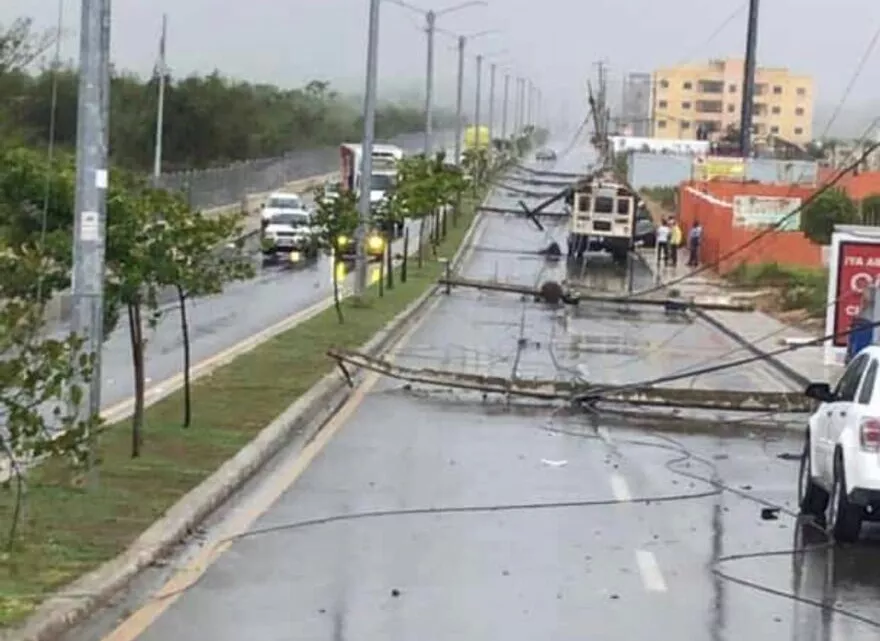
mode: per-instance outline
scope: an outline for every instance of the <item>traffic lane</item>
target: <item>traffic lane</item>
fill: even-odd
[[[714,436],[680,433],[673,438],[655,433],[617,428],[608,431],[603,441],[634,497],[673,491],[690,492],[714,479],[725,490],[703,501],[660,504],[651,527],[657,530],[650,548],[657,558],[657,566],[675,599],[666,616],[675,620],[694,624],[679,631],[683,638],[777,638],[838,640],[877,638],[880,610],[876,604],[880,565],[876,552],[880,539],[877,528],[866,528],[867,540],[861,545],[834,549],[818,526],[796,519],[796,482],[798,461],[791,458],[802,449],[801,434],[747,431],[739,435]],[[781,507],[774,520],[765,518],[763,508]],[[668,459],[658,467],[655,451],[667,450]],[[831,604],[843,612],[829,613],[816,605]],[[874,626],[853,617],[875,620]],[[704,616],[693,618],[695,610]],[[695,605],[702,600],[706,607]]]
[[[516,362],[518,376],[567,380],[581,378],[593,383],[615,385],[644,381],[695,367],[729,353],[736,346],[711,326],[666,313],[659,307],[613,305],[585,301],[575,307],[555,308],[507,293],[481,292],[455,288],[446,306],[425,324],[426,340],[417,353],[451,369],[463,368],[468,372],[510,377]],[[544,281],[565,279],[566,267],[564,261],[549,261],[528,251],[535,249],[535,233],[517,216],[486,214],[475,235],[473,256],[461,273],[465,278],[515,283],[538,287]],[[761,363],[724,370],[669,383],[669,387],[690,386],[707,389],[760,390],[786,391],[790,387]],[[608,291],[621,283],[614,271],[598,263],[591,267],[593,282],[603,280]],[[538,236],[543,244],[554,232],[548,228],[549,237]]]
[[[387,390],[369,396],[357,413],[293,487],[257,525],[253,534],[240,540],[139,639],[237,639],[257,633],[260,638],[289,638],[292,624],[301,638],[325,638],[336,632],[348,638],[429,636],[436,639],[469,638],[582,638],[584,629],[600,632],[603,638],[634,638],[644,624],[632,618],[632,606],[656,598],[643,551],[649,533],[639,526],[640,507],[621,504],[601,448],[594,442],[560,438],[535,428],[536,419],[476,412],[452,406],[444,410],[430,409],[411,395]],[[322,525],[309,522],[340,515],[348,516]],[[387,513],[426,508],[419,514]]]
[[[264,330],[332,296],[332,268],[330,259],[322,255],[316,263],[293,269],[281,268],[261,269],[253,279],[229,284],[219,295],[188,300],[187,305],[192,362],[196,364],[210,358]],[[148,385],[157,384],[179,373],[182,367],[182,336],[179,307],[176,302],[166,306],[156,326],[146,332],[145,373]],[[133,394],[130,334],[125,317],[105,342],[102,354],[102,398],[105,408],[126,400]],[[418,240],[419,224],[410,220],[408,227],[412,244]],[[376,279],[379,267],[375,263],[371,270],[371,279]],[[402,242],[397,240],[393,246],[395,253],[402,250]],[[350,287],[352,276],[347,276],[343,289]]]

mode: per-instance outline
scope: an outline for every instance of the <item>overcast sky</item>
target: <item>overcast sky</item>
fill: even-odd
[[[496,54],[497,62],[535,80],[544,92],[546,109],[578,121],[584,114],[585,84],[597,59],[604,58],[610,66],[615,98],[619,95],[619,78],[623,73],[712,57],[743,56],[748,2],[734,0],[490,0],[487,7],[472,7],[440,17],[437,24],[451,32],[467,34],[495,28],[499,33],[472,41],[469,53]],[[169,13],[169,62],[177,75],[216,69],[234,77],[289,86],[301,85],[311,79],[325,79],[346,90],[362,91],[369,0],[113,0],[113,58],[116,66],[147,74],[155,61],[162,11]],[[880,0],[764,0],[760,9],[759,64],[782,66],[813,75],[818,87],[818,136],[880,25]],[[401,93],[419,96],[426,63],[422,16],[385,0],[381,7],[380,94],[387,98]],[[880,112],[880,49],[878,45],[850,95],[837,126],[849,132]],[[46,29],[54,25],[59,0],[0,0],[0,24],[28,14]],[[437,34],[436,75],[440,100],[454,102],[455,53],[453,37]],[[76,58],[78,46],[79,0],[64,0],[64,57]],[[468,93],[473,92],[474,59],[467,59]],[[435,10],[458,4],[460,0],[436,0]],[[427,0],[411,0],[427,9]],[[720,26],[737,11],[724,29]]]

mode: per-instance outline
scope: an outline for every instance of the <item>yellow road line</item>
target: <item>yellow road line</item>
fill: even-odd
[[[347,401],[318,434],[297,456],[291,464],[281,466],[242,504],[236,507],[222,525],[214,544],[205,546],[198,554],[177,571],[151,598],[146,604],[126,619],[101,641],[133,641],[141,635],[207,571],[231,546],[236,538],[246,533],[257,519],[270,509],[275,503],[298,479],[322,450],[348,421],[381,377],[377,374],[369,372]],[[400,348],[408,342],[439,302],[438,297],[394,345],[388,353],[388,359],[393,361]]]

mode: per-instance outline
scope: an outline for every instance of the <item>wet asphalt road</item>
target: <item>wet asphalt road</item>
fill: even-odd
[[[880,623],[880,534],[868,531],[868,541],[854,548],[803,550],[805,535],[811,545],[824,540],[812,526],[801,526],[783,510],[777,521],[761,519],[762,502],[792,510],[798,463],[778,457],[801,450],[800,433],[745,431],[715,434],[710,422],[701,431],[665,433],[627,428],[604,418],[518,410],[443,391],[409,390],[394,381],[381,381],[293,486],[259,519],[249,536],[239,539],[137,639],[141,641],[401,639],[667,639],[749,641],[859,641],[878,638],[880,628],[816,606],[822,603]],[[578,375],[595,382],[626,382],[669,372],[732,350],[730,342],[700,325],[675,323],[653,311],[590,307],[571,315],[503,294],[456,291],[442,300],[398,355],[402,364],[510,375],[571,378]],[[546,266],[539,257],[510,253],[512,249],[535,249],[546,241],[520,218],[486,217],[463,276],[531,283],[564,276],[565,266]],[[759,367],[698,378],[695,384],[723,388],[779,389],[783,383]],[[597,260],[584,278],[611,290],[620,275]],[[75,639],[98,638],[93,627]]]

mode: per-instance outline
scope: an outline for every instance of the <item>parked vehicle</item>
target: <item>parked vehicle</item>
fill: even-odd
[[[602,251],[610,253],[615,262],[623,264],[633,246],[636,225],[637,195],[624,186],[607,177],[596,177],[580,183],[565,199],[570,213],[568,241],[568,257],[580,259],[586,251]]]
[[[557,160],[557,155],[555,151],[548,148],[539,150],[536,154],[535,157],[537,161],[553,161]]]
[[[878,390],[878,370],[880,366],[880,346],[872,345],[865,348],[850,362],[836,386],[832,389],[827,383],[812,383],[805,389],[805,395],[819,402],[817,409],[809,418],[798,482],[798,500],[801,512],[825,521],[835,540],[841,542],[853,542],[859,538],[863,521],[880,521],[880,394]]]

